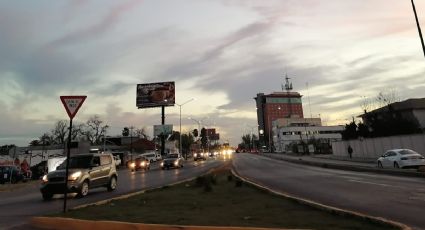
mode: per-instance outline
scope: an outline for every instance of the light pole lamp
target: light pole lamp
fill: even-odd
[[[179,133],[180,131],[179,136],[179,148],[180,154],[183,154],[182,147],[182,141],[181,134],[182,136],[181,125],[181,114],[182,106],[196,99],[194,98],[192,98],[187,101],[181,104],[175,103],[175,104],[179,106]]]

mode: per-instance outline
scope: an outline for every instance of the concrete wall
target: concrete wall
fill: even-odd
[[[416,135],[408,135],[387,137],[375,138],[367,138],[360,140],[354,140],[344,141],[332,142],[333,155],[345,157],[349,156],[347,149],[350,144],[353,149],[353,158],[368,158],[372,159],[377,158],[383,154],[386,151],[390,149],[405,148],[411,149],[425,156],[425,134],[420,134]]]

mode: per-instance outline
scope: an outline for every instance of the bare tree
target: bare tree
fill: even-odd
[[[66,120],[60,120],[55,123],[55,126],[51,131],[52,138],[54,143],[59,144],[63,144],[66,142],[65,138],[67,134],[68,129],[68,125]]]
[[[52,143],[52,139],[53,139],[48,133],[44,133],[43,135],[39,137],[39,144],[43,146],[51,145]]]
[[[400,98],[395,88],[389,88],[389,89],[379,92],[376,98],[376,102],[378,103],[379,107],[384,107],[395,102],[401,101],[400,100]]]
[[[139,128],[135,130],[135,135],[140,138],[149,139],[149,135],[148,137],[147,132],[144,126],[143,128]]]
[[[361,102],[360,106],[363,112],[366,113],[373,109],[374,109],[374,105],[373,101],[369,98],[365,96],[362,96],[361,98]]]
[[[104,122],[100,119],[98,115],[96,115],[92,117],[86,122],[86,125],[84,131],[84,135],[87,139],[89,141],[93,144],[99,144],[101,143],[101,139],[105,134],[107,130],[110,127],[107,125],[103,125]]]

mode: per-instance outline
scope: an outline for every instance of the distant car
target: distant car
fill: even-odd
[[[128,167],[129,167],[131,171],[137,171],[142,169],[145,170],[145,171],[150,169],[150,160],[144,157],[139,157],[133,160],[128,162]]]
[[[183,166],[184,159],[178,154],[168,154],[163,160],[160,165],[161,167],[161,169],[178,168],[182,168]]]
[[[119,155],[114,155],[116,156],[113,156],[115,164],[117,167],[122,164],[120,163],[122,162]]]
[[[425,166],[425,157],[418,153],[412,150],[408,149],[393,149],[385,152],[382,156],[378,158],[377,163],[378,167],[381,168],[417,168],[420,166]]]
[[[193,156],[194,160],[194,161],[201,160],[206,160],[208,155],[208,153],[200,152],[196,153],[195,152]]]
[[[24,181],[24,176],[21,171],[17,166],[11,165],[4,165],[0,166],[0,184],[3,184],[7,182],[16,183],[20,181]]]
[[[149,160],[150,163],[152,163],[156,161],[157,161],[157,157],[155,153],[145,153],[140,155],[142,156]]]
[[[115,165],[112,154],[107,154],[89,153],[87,154],[82,154],[74,155],[69,158],[69,168],[68,178],[65,178],[66,174],[66,164],[68,160],[66,160],[56,168],[57,169],[43,176],[40,191],[44,200],[50,200],[54,194],[63,194],[65,191],[65,179],[69,180],[68,181],[66,190],[71,193],[77,193],[79,198],[86,196],[91,188],[100,187],[106,187],[108,191],[112,191],[116,189],[117,185],[117,174]]]

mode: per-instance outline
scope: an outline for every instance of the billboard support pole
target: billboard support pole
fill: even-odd
[[[165,155],[165,135],[163,132],[161,135],[161,154],[162,156]],[[165,123],[165,106],[163,105],[161,106],[162,114],[162,119],[161,124],[164,125]]]
[[[67,196],[68,180],[69,168],[70,150],[71,143],[72,125],[72,117],[70,120],[68,142],[67,150],[66,167],[64,190],[64,200],[63,209],[63,213],[66,213],[67,209],[66,207],[67,205]]]

